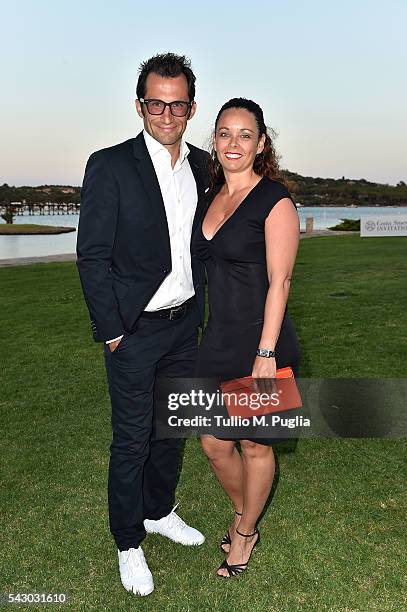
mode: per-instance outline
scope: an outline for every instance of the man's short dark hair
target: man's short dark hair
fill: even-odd
[[[191,63],[189,59],[184,56],[180,56],[172,53],[166,53],[164,54],[158,54],[147,60],[141,63],[139,70],[139,76],[136,88],[136,94],[138,99],[145,97],[146,91],[146,84],[147,78],[150,73],[154,73],[165,78],[173,78],[178,76],[184,74],[187,80],[189,101],[194,101],[195,95],[195,84],[196,78],[191,68]]]

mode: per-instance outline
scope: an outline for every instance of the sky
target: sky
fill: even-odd
[[[197,113],[188,125],[187,140],[198,146],[207,146],[218,109],[227,100],[238,95],[253,99],[262,106],[267,124],[278,132],[277,143],[282,167],[306,176],[359,178],[389,184],[407,180],[407,36],[407,1],[345,0],[285,0],[220,2],[211,0],[199,3],[190,1],[132,0],[0,0],[1,35],[0,40],[1,83],[0,108],[0,185],[81,184],[86,161],[91,152],[135,136],[143,127],[134,107],[134,87],[140,62],[155,54],[168,51],[188,55],[197,78]]]

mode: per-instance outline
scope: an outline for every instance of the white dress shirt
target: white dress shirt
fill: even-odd
[[[192,276],[190,248],[192,226],[197,204],[197,192],[195,180],[187,158],[189,151],[187,144],[182,139],[180,147],[180,154],[173,169],[171,165],[171,155],[167,149],[143,130],[144,137],[157,177],[162,195],[167,219],[170,240],[172,267],[171,272],[165,279],[144,310],[151,311],[169,308],[181,304],[194,295],[194,290]]]
[[[174,307],[181,304],[194,295],[191,262],[190,246],[192,226],[197,204],[197,192],[195,180],[187,158],[189,151],[186,142],[182,139],[180,147],[180,154],[173,169],[171,165],[171,155],[168,150],[143,129],[144,139],[156,173],[164,203],[170,240],[172,268],[171,272],[164,280],[145,308],[149,312]],[[109,343],[122,337],[107,341]]]

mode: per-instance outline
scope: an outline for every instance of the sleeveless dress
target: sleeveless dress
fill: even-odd
[[[251,375],[262,332],[265,303],[269,287],[267,270],[264,225],[267,217],[274,206],[283,198],[292,198],[284,185],[264,176],[247,195],[235,211],[218,229],[212,239],[207,240],[202,231],[202,219],[193,237],[192,254],[204,262],[207,271],[208,287],[209,319],[199,348],[195,376],[199,378],[214,378],[219,382]],[[275,351],[277,368],[290,366],[297,377],[300,357],[299,346],[295,330],[286,307]],[[277,439],[258,438],[256,442],[264,444],[273,444],[283,440]],[[209,205],[219,191],[220,186],[210,194]]]

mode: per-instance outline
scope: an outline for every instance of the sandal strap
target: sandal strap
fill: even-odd
[[[242,512],[235,511],[235,514],[239,516],[242,516]]]
[[[237,568],[243,568],[248,565],[248,562],[239,564],[228,564],[226,560],[225,561],[226,563],[228,568],[234,569]]]
[[[229,530],[222,539],[221,542],[221,546],[227,544],[231,544],[231,538]]]
[[[251,537],[259,533],[257,527],[254,532],[250,534],[245,534],[241,532],[236,528],[236,533],[243,537]]]
[[[219,569],[223,568],[227,570],[229,575],[230,576],[234,576],[244,571],[248,563],[236,564],[231,565],[226,561],[228,560],[224,560],[222,564],[220,565]]]

